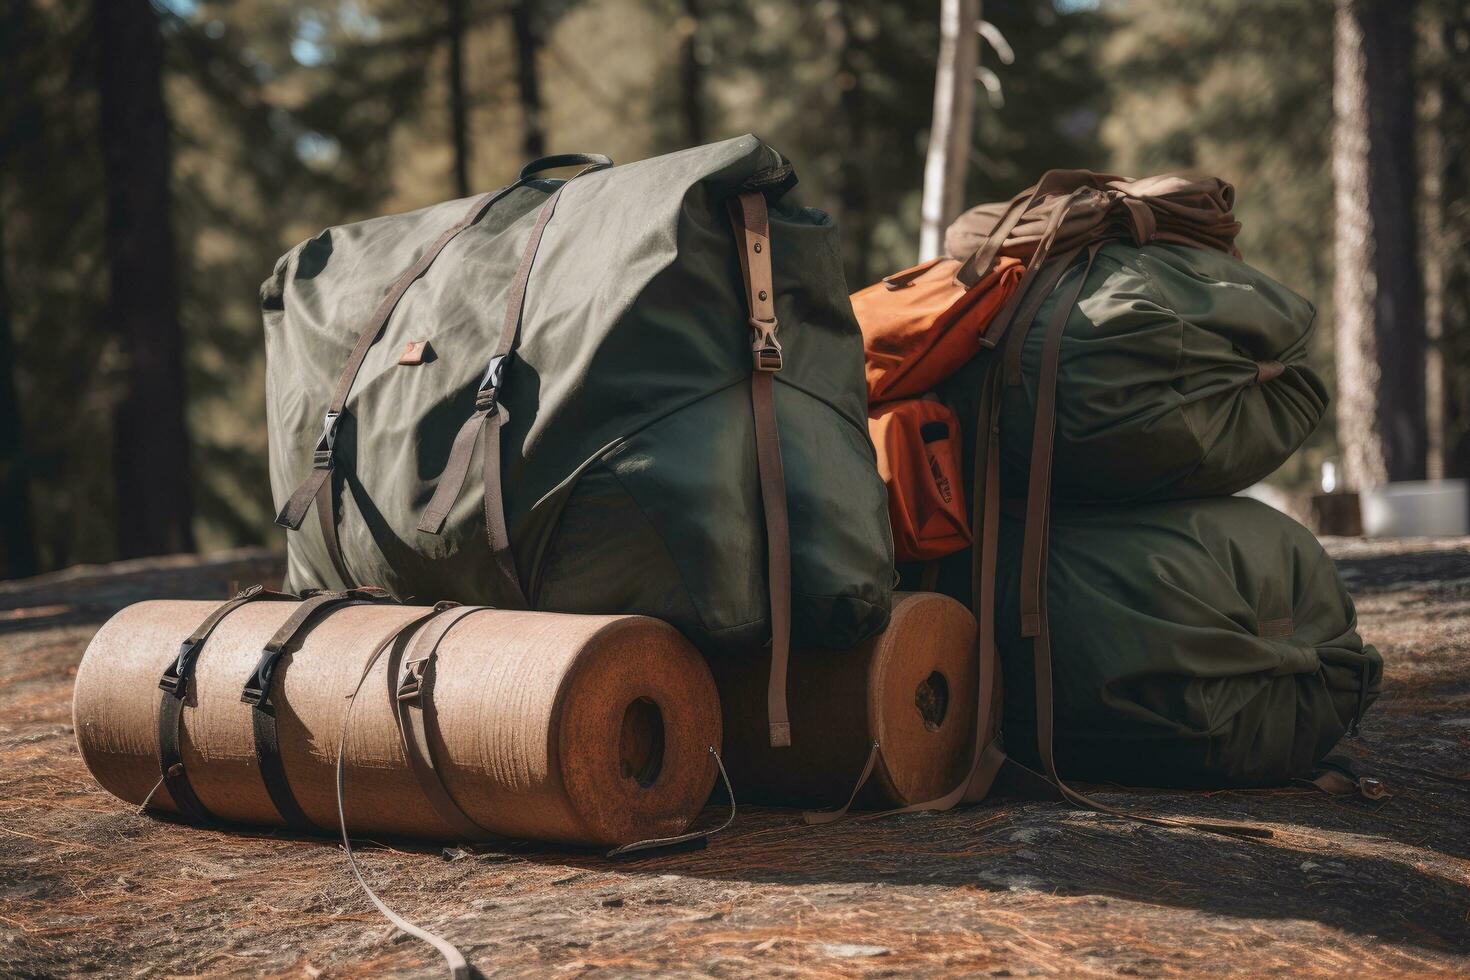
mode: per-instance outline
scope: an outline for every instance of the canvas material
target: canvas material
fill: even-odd
[[[531,607],[574,612],[637,612],[668,619],[708,649],[737,649],[769,638],[762,523],[750,411],[750,338],[739,264],[724,201],[750,179],[785,162],[753,135],[586,175],[566,187],[533,266],[515,358],[505,372],[502,485],[517,568]],[[473,411],[474,394],[503,315],[507,290],[540,205],[559,183],[541,180],[512,192],[450,244],[399,304],[357,378],[338,436],[339,530],[344,559],[353,577],[409,598],[496,604],[476,465],[439,536],[415,530],[459,427]],[[834,225],[826,215],[781,198],[770,202],[772,256],[785,365],[775,381],[791,523],[794,635],[804,644],[849,646],[880,630],[887,620],[892,563],[884,489],[867,435],[861,338],[848,303]],[[263,288],[272,487],[279,504],[307,472],[326,399],[360,327],[393,281],[470,203],[459,201],[327,230],[285,255]],[[318,530],[310,520],[288,537],[288,582],[293,588],[340,585]],[[431,354],[416,365],[398,363],[407,344],[427,340]]]
[[[1048,572],[1058,767],[1063,777],[1149,786],[1273,786],[1305,774],[1341,739],[1359,708],[1359,680],[1367,681],[1366,705],[1376,698],[1384,666],[1378,651],[1358,636],[1355,610],[1331,560],[1308,529],[1268,506],[1247,498],[1225,497],[1130,506],[1061,505],[1053,511]],[[1008,750],[1026,763],[1036,757],[1031,644],[1020,637],[1017,611],[1021,522],[1003,519],[997,595],[998,640],[1007,691],[1003,729]]]

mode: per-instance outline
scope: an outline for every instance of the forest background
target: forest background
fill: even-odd
[[[625,162],[754,131],[795,162],[801,200],[837,217],[853,290],[914,262],[939,37],[937,0],[0,0],[0,579],[134,555],[278,542],[266,473],[263,346],[256,293],[278,255],[323,227],[491,189],[511,179],[523,161],[551,151],[599,151]],[[1448,0],[985,0],[982,14],[1004,41],[982,44],[966,202],[1007,198],[1051,167],[1083,167],[1137,176],[1173,169],[1218,175],[1236,184],[1244,258],[1312,300],[1320,311],[1313,360],[1335,389],[1334,338],[1376,316],[1381,345],[1410,373],[1393,398],[1408,421],[1390,432],[1386,475],[1395,479],[1470,474],[1470,36],[1470,3]],[[1368,230],[1395,265],[1379,290],[1336,292],[1364,309],[1335,309],[1335,273],[1353,251],[1352,190],[1387,186]],[[1271,481],[1298,494],[1315,483],[1322,461],[1342,455],[1332,420]],[[1343,139],[1356,115],[1373,147]]]

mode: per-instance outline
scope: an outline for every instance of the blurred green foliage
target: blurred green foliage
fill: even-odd
[[[182,315],[186,339],[193,472],[159,476],[194,481],[197,538],[204,549],[276,540],[265,463],[263,355],[255,294],[278,254],[322,227],[454,196],[447,3],[427,0],[155,0],[166,49]],[[914,261],[937,37],[936,0],[560,0],[529,7],[542,106],[533,121],[519,86],[511,1],[465,0],[466,161],[472,190],[499,186],[518,170],[528,121],[544,127],[549,151],[594,150],[627,161],[753,130],[796,164],[803,202],[832,211],[844,231],[845,257],[853,289]],[[1006,198],[1054,165],[1138,174],[1179,168],[1219,175],[1237,184],[1246,258],[1314,300],[1323,314],[1318,366],[1330,376],[1332,0],[1009,0],[984,5],[1016,55],[1009,65],[981,46],[1001,85],[999,99],[979,90],[969,200]],[[81,0],[13,0],[0,9],[0,272],[14,343],[21,418],[0,421],[20,429],[43,567],[110,559],[119,516],[109,494],[109,425],[119,358],[100,324],[106,287],[93,63],[102,43]],[[1309,448],[1307,464],[1332,451],[1330,429]],[[1301,484],[1309,466],[1296,463],[1282,479]]]

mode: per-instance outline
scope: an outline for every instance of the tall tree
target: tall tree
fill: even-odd
[[[973,124],[975,77],[979,55],[977,27],[981,12],[979,0],[940,0],[940,45],[935,77],[934,95],[928,154],[925,163],[921,211],[920,258],[925,259],[942,254],[944,229],[957,215],[963,206],[966,175],[969,167]]]
[[[162,46],[158,16],[149,0],[94,0],[92,8],[98,48],[97,78],[106,206],[106,245],[110,277],[107,330],[117,336],[123,361],[122,388],[113,423],[114,469],[117,491],[119,552],[123,557],[193,550],[190,456],[184,409],[183,343],[179,320],[172,205],[169,129],[162,88]]]
[[[546,140],[542,108],[542,100],[538,59],[542,45],[535,0],[513,0],[510,11],[515,59],[515,74],[523,121],[523,151],[528,160],[546,155]]]
[[[9,421],[0,426],[0,580],[34,575],[38,569],[23,432],[15,386],[15,356],[6,278],[4,225],[0,223],[0,418]]]
[[[679,55],[679,98],[686,145],[691,146],[701,145],[707,141],[707,126],[705,106],[705,50],[700,28],[702,11],[700,0],[681,0],[682,14],[676,23],[681,37]]]
[[[459,198],[470,195],[470,149],[467,118],[467,100],[465,88],[464,52],[466,29],[466,0],[447,0],[446,41],[448,48],[451,130],[454,155],[454,191]]]
[[[1426,456],[1423,290],[1417,257],[1416,167],[1415,163],[1414,6],[1413,0],[1336,0],[1333,99],[1335,117],[1332,152],[1336,213],[1334,297],[1338,436],[1349,486],[1360,488],[1424,476]]]

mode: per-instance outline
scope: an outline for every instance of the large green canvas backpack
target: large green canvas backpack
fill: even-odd
[[[751,135],[623,166],[595,156],[552,157],[528,166],[519,181],[493,194],[325,230],[285,255],[263,287],[271,480],[288,534],[288,584],[292,589],[376,584],[399,596],[585,613],[639,612],[670,621],[708,652],[746,651],[771,642],[782,660],[787,643],[852,646],[886,625],[893,574],[885,495],[867,433],[861,338],[849,306],[833,221],[785,196],[796,178],[783,157]],[[771,720],[776,741],[784,703],[773,671]],[[571,164],[584,168],[568,181],[542,180],[542,171]]]

